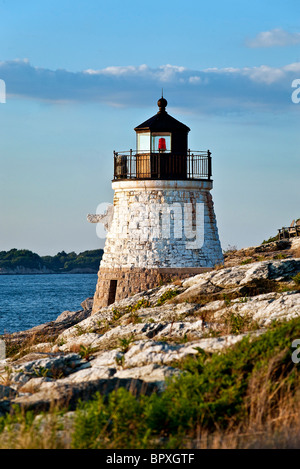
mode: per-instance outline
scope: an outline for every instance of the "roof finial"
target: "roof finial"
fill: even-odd
[[[163,87],[162,89],[162,99],[163,97]]]
[[[159,113],[167,112],[165,110],[165,109],[167,105],[168,104],[166,99],[163,96],[163,88],[162,91],[162,97],[158,100],[157,104],[159,108],[158,114]]]

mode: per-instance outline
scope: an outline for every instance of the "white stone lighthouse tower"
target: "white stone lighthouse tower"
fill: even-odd
[[[111,185],[114,190],[113,214],[106,238],[103,257],[100,264],[97,287],[95,292],[93,311],[138,292],[158,286],[160,282],[181,279],[212,269],[215,265],[223,263],[223,258],[210,191],[213,186],[211,178],[211,152],[188,150],[188,127],[172,117],[166,111],[167,101],[163,97],[157,102],[159,109],[157,114],[135,128],[137,151],[114,152],[114,178]]]

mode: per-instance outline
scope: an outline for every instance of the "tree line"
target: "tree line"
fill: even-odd
[[[17,266],[32,269],[44,270],[45,268],[56,273],[68,272],[74,269],[90,269],[97,272],[99,267],[100,261],[102,257],[103,251],[102,249],[92,250],[88,250],[77,254],[74,252],[67,253],[64,251],[59,252],[54,256],[39,256],[38,254],[26,249],[12,249],[9,251],[0,251],[0,269],[16,270]]]

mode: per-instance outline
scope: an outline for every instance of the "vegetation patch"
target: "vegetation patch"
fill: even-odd
[[[243,260],[240,262],[240,265],[244,265],[254,262],[254,259],[250,258],[247,258]]]
[[[250,296],[248,297],[274,292],[276,292],[280,290],[282,286],[280,283],[273,280],[265,279],[255,279],[242,286],[239,290],[239,295],[242,296]]]
[[[131,337],[127,337],[119,338],[119,347],[121,348],[121,352],[124,353],[126,353],[129,349],[129,348],[132,343],[134,339],[134,335],[129,336]]]
[[[291,279],[294,281],[296,285],[300,286],[300,272]]]
[[[158,300],[156,306],[160,306],[166,302],[167,301],[173,298],[179,294],[180,292],[179,290],[175,289],[169,289],[161,295],[161,296]]]
[[[287,396],[296,399],[300,383],[299,365],[293,363],[291,359],[291,344],[295,337],[300,337],[300,320],[296,319],[287,323],[282,324],[253,340],[246,338],[224,353],[210,355],[199,348],[197,355],[176,364],[184,373],[180,376],[169,380],[166,390],[160,394],[136,397],[123,389],[113,392],[105,403],[102,396],[97,395],[94,400],[81,405],[77,411],[72,445],[76,448],[151,448],[155,447],[172,448],[189,447],[199,431],[214,431],[236,426],[240,429],[249,424],[249,420],[263,395],[264,399],[260,404],[260,424],[276,419],[283,409],[280,407]]]
[[[142,308],[146,308],[151,307],[151,303],[149,300],[142,298],[142,299],[138,301],[135,305],[128,306],[126,309],[126,312],[130,312],[131,313],[136,311]]]
[[[0,418],[0,447],[47,447],[52,448],[67,447],[79,449],[155,448],[159,449],[200,447],[202,439],[199,435],[227,435],[229,431],[235,434],[251,435],[259,441],[267,428],[273,439],[285,422],[290,423],[294,413],[299,420],[300,365],[292,361],[292,342],[300,336],[300,319],[296,318],[288,322],[274,324],[267,332],[256,338],[245,337],[242,341],[224,352],[211,354],[198,347],[196,355],[173,364],[183,372],[179,375],[168,380],[164,391],[147,396],[142,394],[137,395],[122,388],[114,391],[105,397],[97,393],[90,401],[78,405],[72,426],[63,425],[63,415],[54,421],[52,434],[48,425],[53,416],[50,412],[44,416],[43,425],[39,425],[31,412],[24,413],[16,409],[13,413]],[[234,327],[240,329],[240,325],[235,323]],[[243,445],[247,447],[247,441],[243,440]],[[124,365],[120,357],[120,366]],[[47,438],[44,432],[47,428]]]
[[[272,237],[272,236],[268,239],[267,240],[263,240],[261,244],[266,244],[277,241],[279,239],[278,234],[276,235]]]

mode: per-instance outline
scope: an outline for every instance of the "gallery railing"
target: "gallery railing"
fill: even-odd
[[[211,151],[194,151],[188,150],[187,154],[176,154],[169,152],[164,152],[138,153],[131,150],[122,152],[114,152],[114,179],[168,179],[172,180],[181,179],[210,180],[212,175],[211,155]]]

